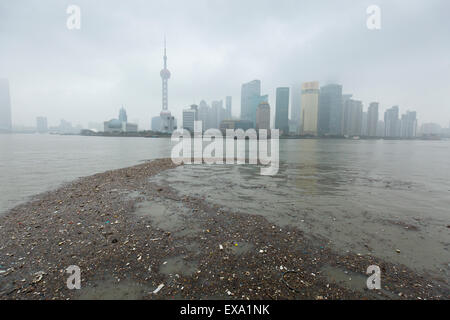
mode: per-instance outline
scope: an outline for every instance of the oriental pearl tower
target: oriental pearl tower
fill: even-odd
[[[162,81],[162,110],[160,114],[161,120],[161,131],[164,132],[171,133],[175,128],[175,121],[174,117],[172,117],[171,113],[168,109],[168,81],[170,78],[171,74],[167,67],[166,41],[164,38],[164,57],[163,55],[164,63],[164,67],[161,71],[160,74]]]

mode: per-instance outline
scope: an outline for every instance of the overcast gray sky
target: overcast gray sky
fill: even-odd
[[[169,108],[181,122],[181,109],[204,98],[207,102],[233,95],[233,115],[240,114],[240,88],[242,83],[255,79],[261,79],[263,92],[269,94],[273,111],[276,87],[298,85],[303,81],[318,80],[322,85],[333,82],[344,84],[344,92],[364,101],[365,110],[371,101],[379,101],[382,110],[399,104],[401,112],[416,109],[420,122],[436,122],[447,127],[450,119],[450,1],[446,0],[362,0],[292,1],[274,0],[194,0],[188,1],[120,0],[0,0],[0,76],[10,80],[14,124],[35,125],[35,116],[47,116],[51,126],[63,119],[86,126],[88,121],[100,122],[116,117],[121,104],[125,106],[130,120],[139,119],[140,129],[149,128],[151,117],[159,114],[161,107],[161,78],[163,36],[167,36],[168,52],[168,67],[172,74],[169,84]],[[381,30],[368,30],[366,26],[366,9],[371,3],[381,7]],[[81,30],[68,30],[66,8],[73,3],[81,8]]]

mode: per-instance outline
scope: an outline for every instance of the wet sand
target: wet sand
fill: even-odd
[[[161,159],[136,166],[107,172],[79,179],[56,190],[38,195],[27,203],[17,206],[0,219],[0,299],[448,299],[450,295],[447,279],[411,270],[403,265],[383,260],[369,254],[339,253],[328,246],[325,238],[308,234],[294,226],[278,226],[263,216],[231,210],[200,197],[181,195],[175,188],[151,178],[166,170],[173,170],[175,166],[170,159]],[[371,265],[378,265],[382,271],[381,290],[367,290],[365,269]],[[81,290],[69,290],[65,284],[69,275],[64,271],[71,264],[81,268]]]

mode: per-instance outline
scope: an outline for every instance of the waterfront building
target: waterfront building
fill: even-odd
[[[368,125],[367,127],[368,121],[368,113],[363,111],[362,114],[361,134],[361,136],[368,136]]]
[[[362,131],[363,106],[361,101],[357,100],[351,99],[351,95],[345,95],[343,103],[343,126],[342,124],[343,135],[346,136],[352,137],[361,135]]]
[[[329,84],[321,87],[319,97],[318,125],[318,133],[321,135],[341,135],[342,129],[341,130],[342,116],[342,85],[334,84]]]
[[[417,113],[413,111],[407,111],[406,113],[402,115],[401,120],[401,135],[399,135],[403,138],[412,138],[416,136],[417,126]]]
[[[253,123],[252,127],[254,128],[256,124],[256,112],[257,108],[261,102],[268,102],[268,95],[261,96],[261,84],[260,80],[253,80],[253,81],[243,84],[241,90],[241,120],[247,120]]]
[[[268,102],[264,102],[260,103],[257,109],[256,116],[256,128],[257,130],[262,129],[270,130],[270,106]]]
[[[0,132],[9,132],[12,130],[12,126],[11,105],[10,94],[9,81],[6,79],[0,79]]]
[[[302,89],[301,104],[302,108],[301,121],[302,135],[318,135],[318,114],[319,92],[319,82],[315,81],[313,82],[307,82],[302,84]]]
[[[379,137],[384,137],[385,135],[385,124],[383,120],[379,120],[377,124],[376,132],[376,136]]]
[[[389,137],[391,138],[396,137],[400,137],[401,130],[400,126],[399,113],[399,107],[397,106],[393,106],[393,107],[385,111],[384,117],[385,127],[385,137]]]
[[[377,102],[371,102],[368,108],[367,123],[367,135],[370,137],[380,136],[377,133],[377,127],[379,120],[379,103]]]
[[[183,128],[190,131],[192,134],[194,131],[194,124],[198,119],[198,106],[196,105],[191,105],[190,108],[183,110]]]
[[[36,128],[38,133],[47,133],[48,131],[48,125],[47,118],[45,117],[37,117],[36,120]]]
[[[104,132],[107,133],[114,133],[133,132],[137,132],[138,128],[137,124],[134,124],[127,122],[127,115],[125,109],[122,107],[119,112],[119,115],[118,119],[113,119],[104,122]]]
[[[280,134],[289,134],[289,87],[281,87],[276,89],[276,99],[275,122],[275,129],[280,130]]]
[[[301,109],[301,87],[297,86],[292,86],[291,91],[291,111],[290,116],[289,129],[290,133],[297,134],[300,132]]]
[[[199,102],[198,114],[197,118],[199,119],[197,120],[202,122],[202,129],[205,130],[212,128],[212,127],[209,120],[211,110],[210,109],[210,108],[206,102],[206,101],[203,100]]]
[[[227,96],[225,100],[226,102],[226,119],[232,119],[232,98],[231,96]]]

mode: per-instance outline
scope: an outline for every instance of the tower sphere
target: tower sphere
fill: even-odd
[[[171,75],[170,71],[167,69],[162,69],[160,73],[162,79],[170,79]]]

